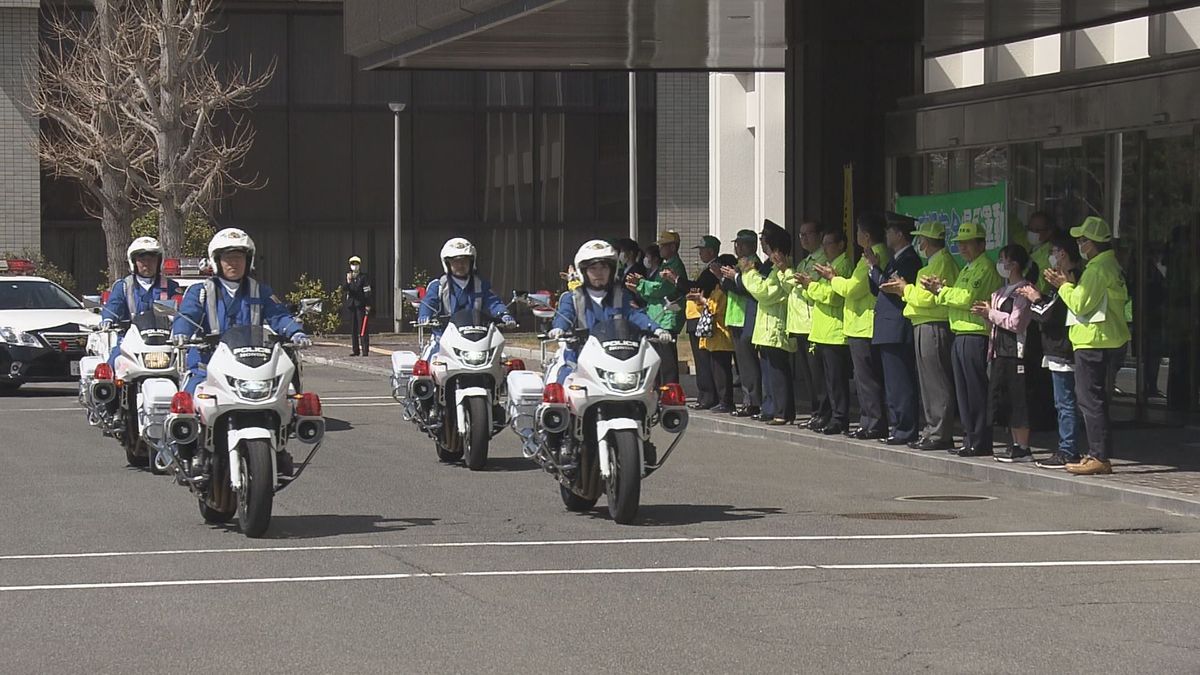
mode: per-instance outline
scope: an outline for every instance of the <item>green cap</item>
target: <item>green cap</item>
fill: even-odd
[[[919,224],[916,230],[911,231],[910,234],[914,236],[920,236],[932,239],[944,240],[945,236],[945,224],[939,221],[926,221]]]
[[[986,239],[986,234],[983,229],[977,223],[971,222],[964,222],[960,224],[957,234],[951,241],[957,242],[961,242],[979,239]]]
[[[696,249],[708,248],[716,252],[719,252],[721,246],[720,241],[715,237],[710,235],[706,235],[701,238],[701,243],[693,248]]]
[[[1111,241],[1112,237],[1112,231],[1108,223],[1100,217],[1094,216],[1090,216],[1085,219],[1081,225],[1070,229],[1070,236],[1077,238],[1083,237],[1095,242],[1104,243]]]
[[[734,242],[753,243],[758,243],[758,236],[755,231],[748,229],[742,229],[737,232]]]

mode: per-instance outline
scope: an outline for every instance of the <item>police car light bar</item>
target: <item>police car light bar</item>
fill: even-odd
[[[31,260],[25,259],[0,259],[0,274],[13,275],[30,275],[35,271],[36,266]]]
[[[208,267],[208,263],[206,259],[201,257],[183,257],[181,258],[168,258],[163,260],[162,269],[164,275],[171,277],[193,277],[211,276],[211,271]]]

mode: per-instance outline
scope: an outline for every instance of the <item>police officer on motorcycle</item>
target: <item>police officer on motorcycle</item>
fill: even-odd
[[[227,228],[218,232],[208,244],[208,257],[215,276],[187,289],[180,311],[172,327],[173,336],[218,335],[234,326],[267,324],[277,334],[290,340],[294,344],[306,346],[311,343],[300,322],[277,300],[268,286],[249,276],[254,264],[255,244],[245,232],[236,228]],[[191,394],[204,379],[209,355],[193,349],[188,352],[187,363],[190,374],[184,388]]]
[[[446,319],[458,312],[471,307],[477,303],[481,310],[485,309],[489,315],[500,320],[508,328],[516,328],[517,322],[508,312],[506,306],[492,290],[490,283],[480,275],[476,267],[477,252],[472,243],[464,238],[452,238],[443,245],[440,256],[445,274],[429,284],[418,311],[418,322],[423,324]],[[443,326],[439,325],[433,328],[434,338],[423,359],[436,352],[438,348],[438,339],[443,331]]]
[[[152,310],[156,301],[170,299],[179,293],[179,287],[177,283],[161,274],[163,256],[160,243],[153,237],[137,237],[126,250],[130,274],[114,283],[107,301],[101,311],[101,325],[106,328],[119,323],[131,321],[137,315]],[[110,366],[114,366],[123,334],[117,340],[110,352],[108,362]]]
[[[662,343],[673,340],[671,333],[654,322],[644,310],[634,305],[634,296],[621,285],[616,283],[618,256],[614,247],[602,240],[590,240],[582,245],[575,256],[574,265],[582,276],[584,285],[561,295],[552,329],[548,334],[549,339],[561,339],[570,331],[590,331],[597,322],[621,316]],[[562,384],[576,366],[577,348],[568,345],[558,366],[557,381]]]

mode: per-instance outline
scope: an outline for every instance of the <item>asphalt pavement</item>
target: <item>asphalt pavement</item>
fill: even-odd
[[[97,673],[238,671],[339,673],[512,672],[1078,672],[1143,673],[1200,672],[1200,521],[1124,504],[929,474],[813,448],[719,435],[690,434],[664,468],[645,482],[638,524],[617,526],[603,509],[576,515],[563,510],[554,481],[521,455],[511,431],[496,437],[488,470],[476,472],[438,462],[430,441],[401,419],[382,376],[330,367],[309,366],[306,384],[322,395],[331,433],[306,475],[276,498],[273,522],[265,539],[248,540],[231,527],[205,526],[187,490],[125,464],[120,447],[88,426],[70,391],[40,385],[0,400],[0,607],[5,621],[0,642],[4,673]]]

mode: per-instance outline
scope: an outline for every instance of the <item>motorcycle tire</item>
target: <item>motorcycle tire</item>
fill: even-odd
[[[240,531],[249,538],[260,538],[266,531],[270,522],[275,482],[270,445],[265,439],[252,439],[244,441],[241,455],[242,471],[242,487],[238,494],[238,503],[237,512]]]
[[[466,466],[474,472],[483,469],[486,464],[489,444],[491,436],[488,420],[488,404],[485,398],[473,397],[465,401],[466,424],[467,430],[463,439],[464,443],[464,449],[463,453]]]
[[[565,507],[568,511],[577,512],[587,512],[593,509],[599,498],[586,499],[576,494],[565,486],[560,484],[560,494]]]
[[[614,521],[621,524],[632,524],[637,514],[640,499],[641,461],[637,432],[629,429],[620,429],[612,432],[611,460],[610,475],[606,484],[607,499],[609,512]]]
[[[227,472],[222,471],[220,476],[214,476],[213,481],[203,495],[199,497],[199,510],[205,522],[209,524],[226,524],[237,514],[236,500],[234,495],[232,495]]]

